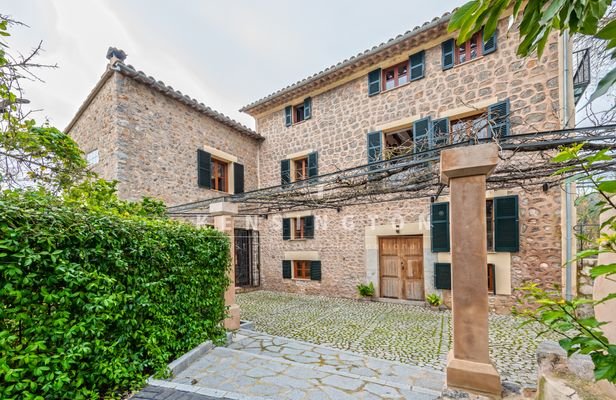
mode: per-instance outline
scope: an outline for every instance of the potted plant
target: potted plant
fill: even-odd
[[[357,285],[358,294],[359,294],[361,300],[365,301],[369,301],[374,295],[375,294],[375,290],[374,286],[372,282],[368,283],[370,284],[361,284]]]
[[[433,293],[426,296],[426,300],[432,310],[440,310],[440,306],[444,303],[441,297],[436,293]]]

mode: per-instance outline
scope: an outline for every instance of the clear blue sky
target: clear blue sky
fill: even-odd
[[[392,0],[386,3],[343,0],[286,1],[282,0],[188,0],[184,1],[144,0],[11,0],[4,3],[1,12],[27,24],[30,28],[14,28],[9,43],[13,49],[26,52],[42,40],[45,51],[39,62],[58,64],[59,69],[42,71],[38,74],[45,82],[27,83],[25,97],[31,100],[34,109],[41,109],[34,118],[41,121],[46,118],[61,130],[65,127],[103,72],[106,64],[105,54],[109,46],[121,47],[128,54],[127,63],[253,128],[252,118],[237,111],[240,107],[434,18],[460,5],[463,1]]]

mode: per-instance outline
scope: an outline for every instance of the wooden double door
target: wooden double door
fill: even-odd
[[[380,297],[413,300],[424,300],[423,236],[398,236],[396,237],[383,237],[379,238]]]

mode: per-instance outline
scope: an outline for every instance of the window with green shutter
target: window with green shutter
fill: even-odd
[[[519,218],[518,214],[519,210],[518,199],[518,195],[513,196],[497,197],[494,198],[494,247],[496,252],[519,252]]]
[[[283,260],[282,263],[282,273],[283,279],[292,279],[292,264],[291,260]]]
[[[485,55],[489,54],[497,50],[497,31],[495,30],[493,34],[488,38],[484,37],[482,31],[483,47],[482,52],[484,56]]]
[[[369,96],[372,96],[380,93],[381,89],[381,70],[379,67],[378,69],[371,71],[368,75],[368,92]]]
[[[284,218],[282,221],[282,232],[283,240],[290,240],[291,238],[291,219],[289,218]]]
[[[435,203],[431,204],[431,244],[432,252],[450,252],[449,206],[449,202],[443,202],[441,203]]]
[[[204,188],[211,188],[211,154],[203,150],[199,149],[197,151],[197,158],[198,186]]]
[[[292,106],[286,106],[284,111],[285,121],[285,126],[289,127],[290,126],[291,126],[293,122],[292,111]]]
[[[234,177],[233,175],[234,183],[234,194],[239,194],[244,193],[245,188],[244,187],[244,166],[241,164],[237,163],[233,163],[233,171]]]
[[[318,152],[313,152],[308,155],[307,164],[307,173],[308,177],[312,183],[313,182],[317,180],[316,179],[318,175]]]
[[[280,164],[281,166],[281,185],[286,185],[290,183],[291,182],[290,161],[289,159],[284,159],[286,160],[281,160]]]
[[[320,281],[322,276],[321,269],[321,261],[310,261],[310,279],[313,280]]]
[[[306,217],[302,217],[303,221],[303,230],[304,228],[303,237],[306,239],[314,239],[314,233],[315,229],[314,216],[304,216]]]
[[[450,125],[449,118],[442,118],[433,121],[433,146],[438,147],[448,145],[450,142]]]
[[[415,54],[411,55],[409,59],[410,71],[410,81],[418,80],[424,77],[425,73],[425,51],[422,51]]]
[[[304,100],[303,109],[304,116],[303,117],[304,120],[311,118],[312,112],[312,99],[309,97]]]
[[[434,285],[436,289],[451,290],[452,285],[451,284],[451,263],[434,263]]]
[[[383,160],[382,159],[383,152],[382,147],[382,134],[381,130],[376,132],[372,132],[367,134],[367,144],[368,164],[376,162]]]
[[[490,128],[494,137],[504,137],[510,135],[510,103],[508,98],[506,100],[493,104],[488,107],[488,120]]]
[[[441,48],[442,46],[442,69],[445,70],[452,68],[454,65],[454,57],[455,43],[454,39],[450,39],[442,43]]]
[[[424,151],[428,150],[431,146],[432,140],[432,122],[430,117],[426,117],[416,121],[413,124],[413,139],[414,151],[415,153]]]

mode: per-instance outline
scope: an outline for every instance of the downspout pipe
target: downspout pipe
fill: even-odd
[[[565,258],[565,299],[570,301],[573,297],[572,288],[572,273],[573,267],[571,261],[573,257],[572,251],[573,239],[572,192],[572,186],[571,181],[567,180],[564,187],[565,195]],[[568,128],[570,123],[569,106],[569,82],[571,74],[569,59],[569,31],[565,30],[562,35],[563,61],[563,111],[562,118],[563,128]]]

